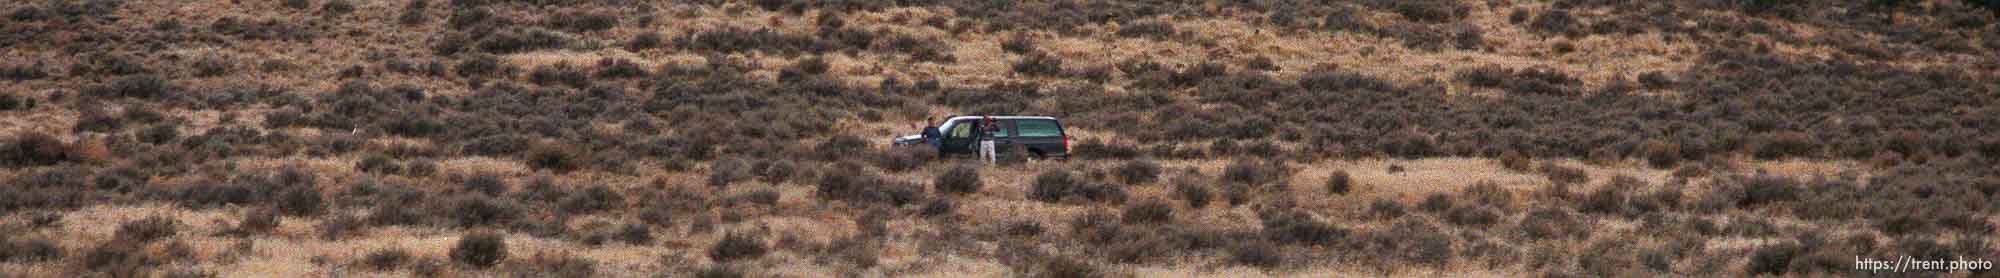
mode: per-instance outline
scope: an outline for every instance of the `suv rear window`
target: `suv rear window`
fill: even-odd
[[[1054,120],[1032,119],[1034,120],[1014,120],[1018,136],[1025,137],[1058,137],[1062,136],[1062,132],[1058,123]]]

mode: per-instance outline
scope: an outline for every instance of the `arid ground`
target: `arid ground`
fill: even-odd
[[[493,277],[869,277],[1646,276],[1859,276],[1856,259],[2000,259],[2000,31],[1993,1],[1521,1],[1359,0],[1146,1],[862,0],[823,1],[451,0],[0,0],[0,277]],[[888,144],[932,117],[977,114],[1047,115],[1064,120],[1073,156],[1068,159],[1009,159],[991,165]],[[1898,274],[1993,277],[1996,271]]]

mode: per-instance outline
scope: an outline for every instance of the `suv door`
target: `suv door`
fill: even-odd
[[[956,120],[949,124],[949,130],[943,130],[943,136],[939,152],[951,154],[960,154],[973,153],[979,134],[977,124],[977,120],[968,120]]]
[[[996,151],[996,155],[1007,155],[1002,153],[1010,148],[1019,143],[1014,129],[1013,120],[1009,119],[995,119],[993,124],[999,125],[989,132],[984,135],[991,137],[995,144]]]

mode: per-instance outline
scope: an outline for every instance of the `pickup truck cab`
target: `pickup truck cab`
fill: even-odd
[[[940,156],[953,155],[977,155],[979,141],[989,138],[993,140],[997,148],[1004,149],[1014,145],[1021,146],[1030,156],[1040,159],[1056,158],[1067,159],[1069,152],[1069,139],[1061,123],[1056,118],[1043,116],[955,116],[947,119],[937,127],[940,133],[938,149]],[[893,140],[893,145],[906,146],[931,147],[923,134],[902,136]],[[987,125],[995,125],[989,133]],[[986,122],[987,118],[993,122]]]

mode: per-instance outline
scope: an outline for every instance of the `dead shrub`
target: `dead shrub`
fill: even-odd
[[[1246,64],[1245,68],[1260,71],[1277,71],[1282,69],[1275,63],[1275,61],[1267,56],[1259,55],[1251,58],[1244,62]]]
[[[550,145],[543,145],[528,152],[525,163],[532,169],[549,171],[559,174],[566,173],[580,169],[586,164],[588,159],[582,151],[576,148]]]
[[[1445,215],[1445,219],[1454,225],[1484,227],[1497,223],[1502,216],[1498,210],[1491,207],[1483,206],[1464,206],[1451,209]]]
[[[1020,61],[1014,63],[1011,67],[1012,72],[1018,74],[1033,77],[1060,77],[1064,72],[1062,58],[1053,56],[1044,52],[1035,52],[1024,56]]]
[[[768,252],[765,243],[761,240],[746,234],[733,233],[729,233],[716,243],[710,247],[708,253],[710,258],[717,262],[729,262],[748,259],[755,259],[763,256]]]
[[[1329,193],[1336,195],[1345,195],[1351,191],[1353,186],[1353,182],[1351,177],[1345,170],[1335,170],[1329,174],[1324,186]]]
[[[646,225],[633,223],[628,223],[621,226],[614,235],[614,238],[622,242],[633,245],[642,246],[648,245],[654,242],[655,238],[650,227]]]
[[[845,159],[852,155],[861,154],[870,154],[869,142],[853,135],[839,134],[830,137],[814,146],[813,152],[819,158],[830,161],[837,161]]]
[[[810,36],[781,33],[767,29],[747,30],[732,28],[704,31],[671,40],[684,49],[703,51],[710,51],[724,53],[736,53],[754,51],[761,51],[788,54],[807,52],[817,53],[824,51],[827,46],[817,39]]]
[[[1528,29],[1538,34],[1545,36],[1557,36],[1578,37],[1584,35],[1581,29],[1581,24],[1568,10],[1562,9],[1552,9],[1534,17],[1528,24]]]
[[[1230,249],[1231,262],[1243,265],[1265,268],[1270,268],[1282,264],[1284,260],[1283,252],[1278,247],[1266,242],[1253,240],[1236,245]]]
[[[407,163],[403,173],[408,176],[413,177],[430,177],[438,173],[438,164],[435,160],[427,158],[419,158]]]
[[[455,72],[458,76],[469,78],[496,74],[508,71],[512,71],[506,66],[501,64],[498,57],[493,55],[483,55],[472,55],[459,61],[455,68]]]
[[[721,198],[718,202],[731,205],[748,203],[749,204],[757,204],[769,206],[777,203],[781,197],[780,193],[774,190],[768,189],[758,189],[736,194]]]
[[[1112,143],[1107,143],[1102,140],[1093,138],[1083,140],[1075,145],[1071,150],[1072,155],[1079,158],[1092,159],[1131,159],[1136,158],[1140,153],[1136,147],[1124,144]]]
[[[1289,171],[1281,160],[1237,159],[1225,167],[1220,178],[1225,182],[1258,187],[1277,183],[1289,177]]]
[[[361,264],[377,271],[390,271],[402,266],[412,260],[412,255],[406,250],[399,248],[386,248],[376,250],[369,253],[362,259]]]
[[[103,273],[109,273],[115,275],[128,275],[133,276],[146,275],[152,267],[163,263],[162,259],[151,256],[143,248],[144,244],[121,240],[110,240],[101,243],[85,252],[79,262],[85,269]]]
[[[1801,132],[1785,131],[1764,134],[1756,139],[1753,154],[1756,158],[1769,160],[1798,157],[1810,158],[1818,156],[1819,146],[1811,136]]]
[[[1421,210],[1435,214],[1445,212],[1457,206],[1451,195],[1444,193],[1438,192],[1429,194],[1416,206]]]
[[[726,264],[717,264],[697,270],[693,275],[693,277],[704,278],[738,278],[745,277],[741,270]]]
[[[1618,240],[1598,240],[1589,244],[1577,257],[1578,265],[1582,266],[1588,274],[1599,276],[1613,276],[1625,273],[1629,273],[1638,268],[1637,256],[1632,243]]]
[[[55,164],[69,160],[69,147],[64,143],[54,137],[44,133],[36,132],[27,132],[17,135],[0,147],[0,157],[3,157],[8,165],[25,166],[42,166]]]
[[[1572,214],[1566,211],[1554,209],[1539,209],[1526,215],[1518,224],[1522,232],[1527,238],[1537,240],[1577,238],[1588,234],[1588,227]]]
[[[264,234],[276,228],[281,222],[280,214],[274,209],[254,209],[245,214],[236,227],[234,231],[247,234]]]
[[[1355,242],[1358,246],[1351,247],[1367,248],[1388,254],[1392,258],[1399,259],[1419,264],[1438,266],[1448,264],[1455,254],[1452,244],[1454,239],[1440,231],[1436,226],[1419,219],[1405,219],[1394,224],[1390,227],[1370,232],[1365,239]]]
[[[1454,77],[1458,80],[1472,86],[1479,87],[1502,89],[1507,92],[1517,94],[1551,96],[1574,96],[1582,94],[1582,82],[1562,72],[1551,69],[1534,68],[1530,69],[1510,69],[1495,65],[1488,65],[1459,70]]]
[[[429,17],[426,13],[429,7],[429,0],[413,0],[406,3],[401,10],[396,23],[406,26],[414,26],[422,24],[428,21]]]
[[[1024,35],[1016,35],[1010,36],[1001,42],[1001,46],[1002,50],[1010,53],[1026,55],[1037,50],[1037,43],[1032,37]]]
[[[709,174],[706,181],[708,185],[716,187],[723,187],[738,182],[748,180],[752,177],[751,169],[751,165],[745,162],[741,159],[733,158],[724,158],[711,163],[709,169]]]
[[[1163,201],[1156,199],[1149,199],[1128,205],[1124,210],[1122,217],[1122,221],[1127,224],[1154,224],[1171,222],[1173,207],[1169,204]]]
[[[1440,153],[1439,147],[1431,135],[1410,131],[1395,132],[1379,144],[1378,148],[1382,149],[1387,154],[1403,158],[1418,158],[1436,155]]]
[[[496,174],[488,173],[475,174],[461,182],[461,188],[467,191],[479,193],[489,196],[499,196],[507,192],[510,186]]]
[[[356,171],[365,173],[382,174],[396,174],[402,171],[402,166],[397,164],[387,156],[377,155],[370,155],[356,162],[354,167]]]
[[[1178,33],[1176,29],[1170,22],[1160,21],[1142,21],[1119,26],[1115,34],[1121,37],[1132,38],[1148,38],[1156,40],[1168,40],[1177,37]]]
[[[1348,236],[1349,231],[1315,219],[1304,211],[1288,210],[1260,211],[1263,237],[1277,243],[1327,246],[1340,242]]]
[[[1573,185],[1589,183],[1589,176],[1584,170],[1580,168],[1564,166],[1551,162],[1544,162],[1540,167],[1541,172],[1550,182],[1556,184]]]
[[[1638,152],[1645,158],[1649,166],[1658,169],[1667,169],[1675,167],[1679,162],[1682,156],[1679,144],[1672,143],[1659,140],[1647,140],[1639,146]]]
[[[534,68],[529,73],[529,80],[535,84],[544,86],[565,85],[574,88],[586,88],[591,84],[590,75],[585,69],[564,62],[550,65],[545,65]]]
[[[1803,191],[1797,180],[1789,177],[1772,175],[1739,176],[1733,179],[1740,190],[1717,190],[1718,194],[1740,194],[1731,199],[1736,200],[1735,205],[1740,208],[1748,208],[1776,202],[1795,201],[1799,199]]]
[[[1111,186],[1095,184],[1073,177],[1069,171],[1057,169],[1043,171],[1035,176],[1028,198],[1032,200],[1051,203],[1063,202],[1065,199],[1076,198],[1083,200],[1098,202],[1110,201],[1114,202],[1123,200],[1125,193],[1122,189]]]
[[[925,217],[933,217],[949,215],[953,213],[957,208],[956,203],[946,198],[936,198],[925,204],[919,209],[918,214]]]
[[[1430,0],[1422,0],[1420,1],[1401,1],[1367,2],[1376,5],[1388,5],[1388,9],[1392,10],[1409,20],[1413,21],[1431,23],[1444,23],[1455,22],[1469,14],[1471,7],[1467,4],[1456,1]]]
[[[625,207],[624,195],[604,185],[595,185],[585,189],[582,193],[571,195],[561,201],[559,205],[565,212],[585,214],[596,212],[616,210]]]
[[[477,41],[476,47],[481,51],[494,54],[508,54],[538,50],[564,48],[571,40],[553,31],[537,28],[508,28],[485,36],[484,40]]]
[[[1752,252],[1745,266],[1745,271],[1750,275],[1785,275],[1794,257],[1800,256],[1803,251],[1801,246],[1795,243],[1787,242],[1762,246]]]
[[[1618,215],[1626,213],[1626,190],[1624,189],[1605,186],[1585,196],[1582,201],[1578,204],[1578,211],[1588,213],[1594,213]]]
[[[526,266],[518,265],[512,265],[506,270],[515,272],[514,276],[532,276],[537,275],[549,277],[595,277],[600,276],[597,270],[598,261],[567,254],[559,254],[553,255],[545,253],[537,253]]]
[[[426,212],[400,201],[389,201],[379,203],[371,210],[366,220],[369,224],[378,226],[397,225],[408,225],[417,224],[430,217]]]
[[[142,243],[152,242],[156,240],[176,236],[179,231],[179,222],[175,219],[163,216],[151,216],[145,218],[124,222],[119,225],[114,233],[114,239],[118,240]]]
[[[649,75],[650,73],[639,65],[629,60],[620,58],[603,58],[598,61],[594,75],[596,78],[617,79],[635,78],[642,77]]]
[[[978,192],[983,186],[983,182],[977,167],[973,165],[963,164],[956,164],[934,178],[933,183],[933,188],[935,192],[950,194],[967,194]]]
[[[1525,173],[1534,171],[1534,167],[1531,160],[1517,151],[1508,150],[1502,153],[1498,158],[1502,168],[1506,169],[1510,171]]]
[[[559,12],[552,15],[547,19],[545,24],[552,28],[556,28],[565,29],[578,32],[588,32],[608,30],[617,26],[619,22],[617,17],[608,13],[597,11],[572,10],[572,11]]]
[[[890,172],[905,172],[931,163],[938,155],[935,149],[927,148],[892,148],[880,155],[875,155],[873,161],[876,166],[881,168]]]
[[[1095,266],[1083,261],[1065,257],[1051,257],[1043,261],[1040,266],[1040,273],[1036,277],[1103,277],[1102,271]]]
[[[0,68],[0,79],[15,81],[34,80],[48,77],[49,75],[42,65],[38,63],[33,65],[8,65]],[[8,96],[13,97],[10,93]],[[1,110],[9,110],[7,109],[0,109]]]
[[[502,235],[481,231],[468,234],[460,238],[448,254],[452,260],[475,268],[482,269],[491,267],[508,258],[507,244]]]
[[[845,162],[840,162],[834,166],[834,170],[828,170],[817,183],[816,192],[821,198],[829,200],[843,200],[853,203],[872,203],[899,206],[912,203],[922,196],[922,188],[917,185],[885,178],[862,170],[861,166]]]
[[[659,48],[666,46],[666,40],[659,32],[644,32],[635,36],[631,39],[625,42],[624,46],[628,51],[637,52]]]
[[[1127,185],[1138,185],[1150,183],[1156,180],[1161,170],[1158,164],[1149,160],[1133,160],[1119,165],[1113,172],[1119,180]]]
[[[665,226],[672,225],[674,218],[674,208],[670,205],[658,203],[654,203],[646,206],[639,211],[637,218],[648,224]]]
[[[1189,207],[1198,209],[1204,207],[1212,200],[1214,193],[1206,186],[1203,183],[1204,178],[1199,177],[1198,174],[1184,174],[1173,181],[1174,187],[1174,197],[1181,200],[1185,201]]]
[[[795,176],[807,176],[809,173],[802,172],[797,163],[786,159],[774,159],[772,160],[760,160],[752,164],[752,172],[756,175],[758,179],[768,183],[777,184],[784,183],[788,181],[794,180]]]
[[[61,246],[50,240],[37,238],[32,239],[0,240],[0,262],[6,262],[29,263],[49,261],[63,258],[65,252]]]
[[[939,63],[954,63],[958,60],[951,54],[953,46],[938,38],[930,38],[907,34],[896,34],[888,37],[873,48],[874,51],[906,54],[915,61]]]
[[[157,99],[164,98],[176,93],[174,88],[167,80],[151,73],[119,77],[106,84],[87,88],[83,93],[87,95],[110,98],[124,98]]]
[[[1515,198],[1512,191],[1503,188],[1497,183],[1490,180],[1481,180],[1460,190],[1459,195],[1470,200],[1472,203],[1484,205],[1504,210],[1508,210],[1515,207]]]
[[[330,16],[336,16],[348,14],[354,12],[356,8],[353,3],[342,0],[331,0],[324,3],[321,8],[321,12],[325,15]]]
[[[478,227],[508,223],[519,217],[521,213],[518,205],[512,203],[483,196],[463,197],[452,203],[449,217],[462,227]]]
[[[1407,213],[1405,207],[1400,203],[1384,199],[1378,199],[1370,203],[1368,214],[1379,220],[1391,220],[1400,218]]]

